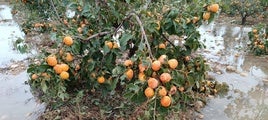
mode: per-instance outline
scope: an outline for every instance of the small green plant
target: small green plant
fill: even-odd
[[[267,25],[259,24],[259,25],[253,28],[251,32],[248,33],[248,34],[250,40],[250,44],[249,45],[250,49],[254,54],[260,56],[258,55],[263,55],[268,54],[268,29]]]

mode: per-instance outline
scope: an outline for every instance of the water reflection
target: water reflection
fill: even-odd
[[[259,57],[247,54],[246,50],[248,38],[247,33],[252,29],[248,27],[235,26],[229,24],[225,24],[211,23],[213,24],[202,26],[199,29],[201,36],[201,40],[208,48],[201,50],[204,56],[215,65],[220,65],[223,72],[223,74],[209,73],[213,76],[220,82],[225,82],[229,85],[231,89],[226,96],[221,97],[217,97],[210,100],[207,105],[202,112],[205,116],[206,120],[262,120],[268,119],[268,85],[265,80],[268,82],[268,57]],[[234,66],[238,72],[229,73],[225,71],[225,67],[223,67],[229,65]],[[244,72],[244,75],[239,74]]]

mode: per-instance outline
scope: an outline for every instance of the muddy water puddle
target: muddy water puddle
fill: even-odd
[[[199,30],[201,35],[201,40],[207,47],[200,51],[208,60],[211,66],[212,72],[208,73],[213,76],[220,82],[226,82],[230,87],[230,91],[225,95],[214,97],[210,100],[202,111],[205,120],[264,120],[268,119],[268,57],[264,56],[258,57],[259,56],[250,55],[247,50],[248,39],[247,35],[251,28],[238,26],[229,24],[215,23],[210,23],[212,24],[200,26]]]
[[[13,20],[11,12],[11,7],[6,4],[2,4],[4,5],[0,5],[0,34],[1,32],[0,41],[0,120],[29,120],[36,119],[37,115],[34,114],[41,110],[42,112],[44,105],[37,103],[34,98],[30,90],[29,85],[25,85],[25,81],[29,78],[26,72],[27,60],[26,60],[29,55],[25,54],[21,54],[13,49],[12,43],[19,38],[23,38],[24,36],[19,27],[17,23]]]

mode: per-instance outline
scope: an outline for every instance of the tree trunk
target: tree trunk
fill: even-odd
[[[244,25],[245,25],[247,16],[242,16],[242,20],[241,24]]]

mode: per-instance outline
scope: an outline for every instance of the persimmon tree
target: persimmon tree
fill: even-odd
[[[74,94],[84,92],[84,96],[90,97],[98,95],[103,96],[108,96],[119,95],[139,105],[145,105],[149,118],[164,117],[164,114],[171,113],[185,108],[197,100],[201,99],[205,100],[205,96],[209,94],[215,94],[222,90],[224,85],[220,84],[213,80],[206,80],[208,66],[204,57],[192,53],[203,46],[199,41],[200,35],[196,29],[202,24],[207,24],[213,20],[219,9],[219,5],[214,3],[206,3],[200,0],[186,1],[167,0],[163,1],[125,0],[116,1],[108,0],[100,0],[90,1],[80,0],[74,1],[70,0],[62,1],[45,0],[39,1],[30,1],[24,0],[22,4],[33,11],[33,13],[37,13],[43,17],[42,11],[48,16],[40,20],[30,20],[25,22],[24,26],[29,26],[27,31],[44,29],[53,34],[55,41],[55,45],[51,47],[52,52],[43,51],[36,62],[28,66],[28,72],[32,78],[28,82],[34,90],[38,90],[43,94],[41,100],[54,104],[53,101],[60,101],[64,102],[69,101]],[[67,15],[67,11],[74,14],[73,16]]]

